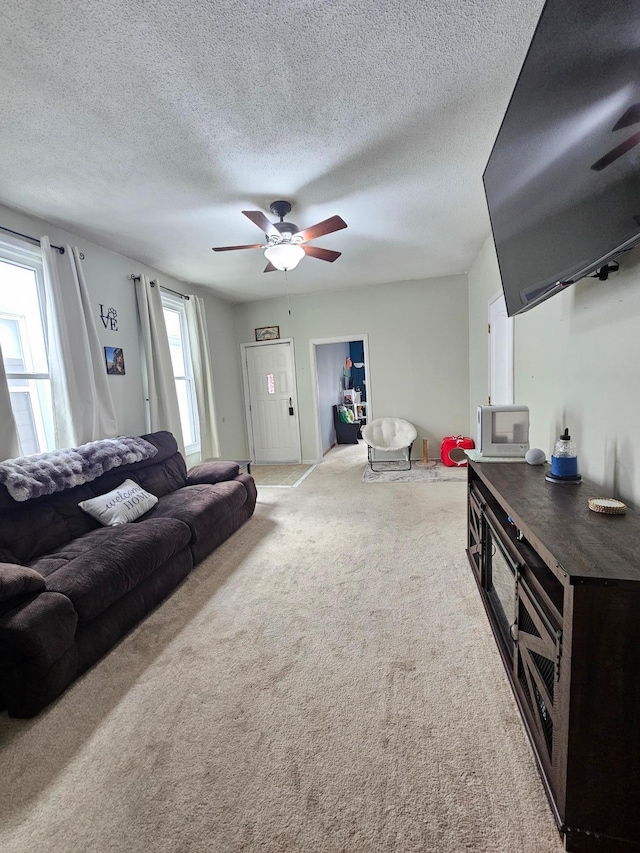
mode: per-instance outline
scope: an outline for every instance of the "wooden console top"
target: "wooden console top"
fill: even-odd
[[[607,515],[591,511],[588,506],[588,498],[607,496],[602,488],[587,480],[579,484],[560,484],[547,481],[544,475],[550,470],[549,465],[533,466],[523,463],[479,463],[470,461],[469,465],[488,490],[507,510],[516,525],[556,573],[563,573],[570,583],[640,581],[640,514],[630,509],[623,515]]]

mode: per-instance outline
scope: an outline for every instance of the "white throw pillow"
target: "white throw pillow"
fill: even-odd
[[[114,526],[133,521],[148,511],[158,502],[158,498],[143,489],[131,479],[127,479],[116,489],[107,493],[79,503],[79,507],[105,526]]]

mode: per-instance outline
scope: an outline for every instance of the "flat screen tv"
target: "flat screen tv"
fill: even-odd
[[[640,241],[640,2],[636,0],[547,0],[540,18],[483,175],[483,179],[508,314],[513,316],[529,309],[583,277],[603,267],[617,254]]]

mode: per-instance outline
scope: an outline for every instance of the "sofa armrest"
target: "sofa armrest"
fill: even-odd
[[[17,564],[0,562],[0,605],[17,597],[42,592],[45,588],[45,581],[43,576],[33,569]]]
[[[239,475],[239,465],[237,462],[225,461],[217,461],[215,462],[207,462],[201,463],[195,466],[188,471],[186,485],[215,484],[221,482],[233,480]]]
[[[45,590],[26,600],[16,599],[15,607],[0,614],[0,651],[3,647],[10,650],[10,656],[15,659],[25,659],[35,665],[47,667],[60,658],[74,643],[78,617],[70,600],[61,593]]]

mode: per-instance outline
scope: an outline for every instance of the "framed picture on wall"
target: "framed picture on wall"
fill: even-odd
[[[125,370],[124,357],[122,348],[116,347],[104,347],[106,366],[108,374],[115,375],[125,375]]]
[[[255,329],[255,340],[258,341],[275,340],[280,338],[279,326],[269,326],[265,327],[260,327]]]

